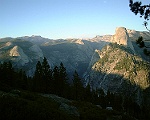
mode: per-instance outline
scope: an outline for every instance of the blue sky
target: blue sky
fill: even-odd
[[[95,35],[115,34],[115,28],[122,26],[131,29],[142,31],[146,30],[144,26],[142,25],[144,20],[139,17],[134,15],[130,10],[128,6],[130,2],[127,0],[0,0],[0,38],[7,37],[18,37],[23,36],[40,35],[43,37],[54,39],[65,38],[89,38],[97,36]]]

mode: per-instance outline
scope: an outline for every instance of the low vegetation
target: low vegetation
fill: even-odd
[[[112,110],[113,111],[103,109],[99,107],[88,102],[76,101],[72,101],[68,103],[69,106],[73,106],[78,109],[79,115],[80,116],[72,115],[74,114],[69,114],[64,110],[60,109],[60,103],[56,101],[51,98],[43,97],[37,93],[30,92],[28,91],[13,90],[9,92],[4,92],[0,91],[0,118],[1,120],[5,119],[10,120],[34,120],[32,119],[42,120],[44,119],[49,120],[53,119],[54,120],[103,120],[112,119],[116,118],[120,120],[134,120],[134,118],[130,117],[128,116],[130,115],[126,115],[121,112],[119,112]]]

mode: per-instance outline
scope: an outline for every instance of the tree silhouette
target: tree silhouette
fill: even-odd
[[[82,83],[81,84],[81,79],[78,74],[76,70],[73,75],[73,98],[76,100],[82,100],[83,98],[82,94],[83,92],[83,88],[84,90]]]
[[[36,91],[41,91],[42,79],[42,66],[40,61],[38,61],[36,65],[36,68],[33,79],[33,90]]]
[[[0,64],[0,83],[13,87],[15,83],[16,77],[17,79],[18,75],[14,70],[12,66],[12,63],[10,62],[2,62],[4,63]]]
[[[53,70],[53,93],[57,94],[58,96],[59,92],[59,70],[58,66],[55,66]]]
[[[141,48],[145,47],[145,49],[143,51],[145,55],[149,56],[150,55],[150,51],[147,50],[147,48],[150,48],[150,47],[146,46],[143,40],[143,37],[141,35],[136,41],[136,42],[139,46]]]
[[[44,57],[42,64],[42,73],[43,85],[43,89],[45,92],[49,92],[50,88],[50,83],[52,80],[52,70],[50,69],[50,65],[48,63],[47,59]]]
[[[28,79],[26,74],[25,71],[24,71],[21,69],[16,73],[14,81],[15,83],[14,82],[14,87],[26,90],[28,89]]]
[[[59,67],[57,66],[54,67],[52,76],[53,78],[52,85],[53,91],[52,89],[53,93],[54,93],[60,96],[64,96],[62,97],[67,96],[68,96],[67,93],[68,95],[68,91],[67,91],[69,88],[69,84],[66,82],[68,81],[66,69],[63,64],[64,63],[60,63],[60,66]]]
[[[35,73],[33,79],[34,79],[33,86],[35,91],[49,93],[51,89],[50,86],[50,84],[52,80],[52,70],[51,70],[47,60],[44,56],[44,58],[42,64],[39,60],[37,63]]]
[[[102,88],[98,88],[100,89],[97,89],[97,94],[99,99],[98,100],[98,101],[101,106],[101,107],[105,109],[107,105],[106,106],[107,102],[105,96],[105,94]]]
[[[85,101],[92,102],[92,94],[90,84],[88,84],[85,88],[84,99]]]
[[[129,0],[129,4],[130,10],[134,13],[136,14],[134,15],[140,14],[140,17],[144,17],[145,21],[144,20],[144,25],[148,31],[150,31],[147,26],[148,26],[147,20],[148,22],[150,15],[150,4],[146,5],[142,5],[142,2],[141,1],[133,2],[133,0]]]
[[[66,94],[67,93],[65,93],[68,86],[67,81],[68,81],[66,69],[61,61],[59,68],[59,76],[60,82],[59,80],[59,85],[60,89],[59,87],[60,93],[60,95],[63,96]]]
[[[140,48],[146,47],[144,41],[143,42],[143,37],[141,35],[136,41],[137,45],[138,43]]]

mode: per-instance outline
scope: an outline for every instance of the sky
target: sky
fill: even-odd
[[[145,27],[142,25],[144,20],[138,16],[136,16],[130,11],[129,4],[129,0],[0,0],[0,38],[9,37],[17,37],[26,36],[39,35],[43,37],[52,39],[69,38],[91,38],[97,35],[105,35],[109,34],[114,35],[116,27],[126,27],[127,29],[131,29],[141,31],[146,31]],[[150,0],[142,0],[144,1],[148,3]]]

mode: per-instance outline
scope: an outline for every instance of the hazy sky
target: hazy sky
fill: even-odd
[[[7,37],[18,37],[23,36],[40,35],[44,37],[55,39],[62,38],[80,38],[95,37],[96,35],[113,34],[115,33],[115,28],[121,26],[131,29],[143,31],[147,29],[142,25],[144,20],[135,15],[130,11],[129,7],[129,0],[0,0],[0,38]],[[148,2],[150,0],[143,0]]]

